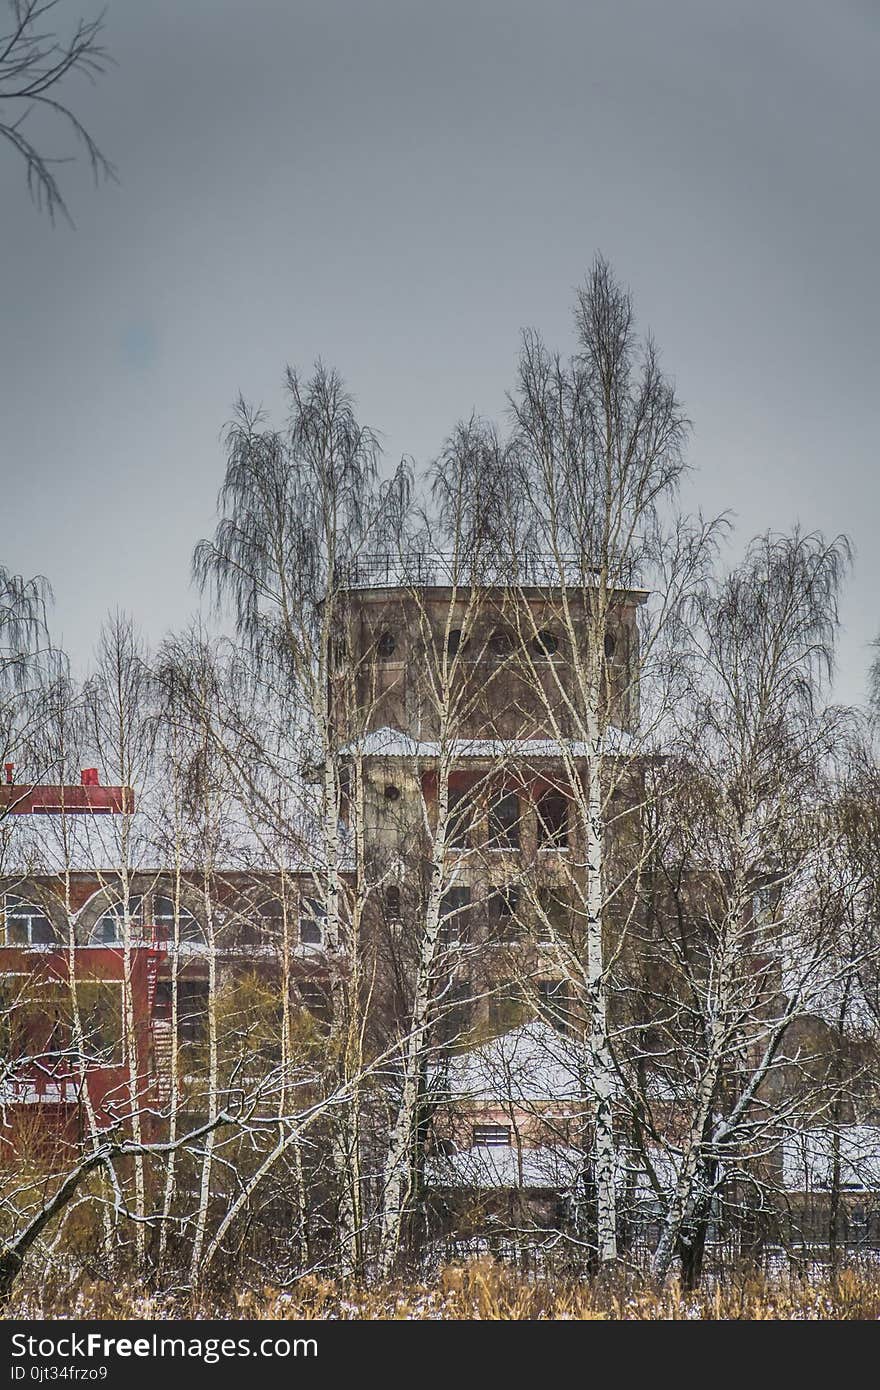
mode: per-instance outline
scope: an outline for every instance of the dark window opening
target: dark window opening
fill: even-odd
[[[83,1048],[86,1059],[107,1065],[118,1064],[124,1059],[123,1032],[123,992],[121,983],[106,981],[78,981],[76,988],[80,1025],[82,1030]],[[69,1023],[71,1039],[73,1037],[73,1019]]]
[[[384,795],[385,799],[391,802],[396,802],[401,797],[400,788],[393,784],[386,784],[384,788]]]
[[[50,920],[40,908],[8,894],[5,900],[5,941],[7,946],[49,944],[56,940],[54,929]]]
[[[551,790],[543,793],[537,801],[537,839],[540,848],[560,849],[567,847],[568,827],[568,799],[560,792]]]
[[[447,841],[453,848],[469,848],[473,818],[473,800],[470,788],[456,788],[449,786],[448,791],[448,816]]]
[[[520,903],[520,893],[517,885],[508,885],[492,891],[487,900],[487,906],[492,938],[496,941],[512,941],[517,939],[520,933],[517,917]]]
[[[313,897],[304,897],[301,903],[299,923],[300,940],[302,944],[315,945],[323,945],[327,917],[326,906],[321,900]]]
[[[458,886],[446,890],[441,899],[440,906],[440,941],[446,945],[465,942],[468,936],[468,913],[471,902],[471,888],[466,886]]]
[[[473,1125],[472,1147],[507,1147],[511,1146],[512,1129],[511,1125],[487,1124]]]
[[[471,1026],[472,998],[467,985],[460,981],[444,987],[434,1006],[434,1028],[437,1041],[448,1044],[460,1041],[468,1032]]]
[[[540,657],[550,657],[558,651],[558,640],[553,632],[548,629],[543,629],[537,633],[532,645],[533,652]]]
[[[246,914],[235,931],[235,946],[258,946],[271,942],[279,942],[283,939],[284,925],[284,908],[280,899],[273,896],[257,902]]]
[[[26,986],[21,977],[7,975],[0,978],[0,1054],[8,1061],[62,1051],[69,1047],[69,1036],[62,1033],[60,1008],[62,996],[60,987],[36,989],[33,981],[28,981]]]
[[[178,1037],[181,1042],[197,1043],[203,1041],[207,1035],[207,1013],[209,986],[207,980],[179,980],[177,984],[177,1025]],[[173,982],[169,980],[158,980],[156,988],[154,1014],[157,1019],[171,1022],[173,1001]]]
[[[401,915],[401,891],[399,885],[388,885],[384,891],[384,900],[386,919],[390,921],[398,921]]]
[[[157,980],[153,1012],[156,1019],[169,1022],[172,1016],[173,982],[169,980]]]
[[[460,652],[466,650],[469,644],[468,639],[464,637],[463,633],[461,629],[453,629],[448,633],[447,646],[447,652],[449,656],[454,656]]]
[[[616,642],[614,636],[607,632],[604,638],[604,653],[606,658],[610,660],[614,657]]]
[[[539,1011],[542,1017],[560,1032],[569,1032],[571,1025],[568,1006],[568,994],[565,981],[554,979],[542,979],[537,981]]]
[[[305,978],[296,981],[296,989],[302,1003],[306,1010],[320,1021],[325,1022],[329,1020],[330,1012],[330,1000],[327,988],[318,980]]]
[[[520,841],[520,820],[519,797],[515,792],[503,793],[491,803],[489,809],[489,846],[493,848],[518,848]]]
[[[495,1032],[504,1032],[520,1025],[529,1017],[529,1010],[521,988],[513,980],[501,981],[497,988],[489,997],[488,1004],[489,1025]]]
[[[380,634],[377,644],[377,652],[380,658],[387,659],[393,655],[396,649],[396,640],[393,634],[389,631],[385,631]]]
[[[536,916],[536,935],[539,942],[553,942],[556,936],[563,934],[568,923],[569,904],[558,891],[550,887],[543,887],[538,890],[538,910]]]

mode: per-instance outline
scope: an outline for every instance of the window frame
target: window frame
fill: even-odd
[[[559,638],[551,628],[542,628],[537,631],[531,641],[530,648],[534,658],[543,661],[551,661],[559,654],[560,646]]]
[[[568,851],[570,831],[570,798],[556,788],[546,788],[535,798],[536,828],[536,838],[538,850],[558,853]],[[541,804],[552,801],[561,804],[563,815],[560,825],[554,826],[542,815]]]
[[[547,901],[561,913],[569,911],[571,907],[570,901],[561,895],[561,891],[554,884],[540,884],[537,889],[538,910],[534,913],[535,925],[535,940],[538,948],[555,946],[556,936],[564,936],[563,923],[554,923],[554,913],[548,910]],[[542,915],[546,917],[549,925],[545,928]]]
[[[207,944],[204,929],[195,914],[181,902],[175,910],[174,895],[166,892],[155,892],[150,895],[149,914],[149,925],[156,929],[161,928],[160,939],[166,947],[175,948],[175,922],[177,926],[178,943],[180,947],[197,947],[206,948]],[[160,911],[158,904],[167,904],[170,911]]]
[[[3,896],[3,941],[5,945],[22,949],[38,947],[52,947],[60,944],[54,924],[46,911],[39,904],[24,896],[6,892]],[[21,909],[31,909],[26,913],[27,927],[26,941],[11,941],[9,934],[9,923],[11,915],[14,920],[21,920],[17,912]],[[35,918],[47,924],[49,935],[45,940],[34,940],[33,926]],[[13,900],[13,906],[10,912],[9,899]]]
[[[324,948],[326,941],[326,927],[327,915],[326,904],[314,892],[300,894],[297,924],[300,946]],[[303,929],[305,925],[316,927],[318,940],[309,940],[303,934]]]
[[[503,1124],[491,1122],[482,1122],[472,1124],[471,1148],[513,1148],[513,1126],[509,1124]]]
[[[521,849],[521,823],[522,817],[521,796],[517,789],[508,788],[490,796],[487,808],[487,830],[486,849],[494,851],[515,851]],[[500,809],[504,803],[514,802],[515,813],[512,819],[504,820],[498,819]]]
[[[100,948],[117,949],[123,948],[125,944],[125,931],[124,900],[119,898],[107,904],[95,919],[89,930],[87,945]],[[147,939],[144,934],[144,913],[147,895],[143,893],[130,893],[129,898],[129,907],[128,920],[130,929],[129,944],[144,944]],[[111,917],[117,922],[117,934],[109,940],[103,933],[99,935],[99,928]]]
[[[524,936],[520,915],[522,897],[519,883],[513,883],[490,886],[485,900],[489,929],[489,945],[507,947],[520,943]]]
[[[468,944],[470,921],[468,915],[472,909],[473,901],[471,885],[466,884],[455,884],[445,889],[440,900],[440,920],[438,938],[441,944],[448,947]]]
[[[471,786],[464,787],[449,785],[447,789],[447,827],[446,842],[448,847],[454,850],[471,850],[477,818],[477,811]]]

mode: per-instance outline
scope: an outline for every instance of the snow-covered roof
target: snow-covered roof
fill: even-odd
[[[591,755],[593,749],[585,740],[529,739],[453,739],[446,745],[452,760],[488,760],[524,762],[535,761],[559,761],[566,757],[581,759]],[[440,757],[441,743],[435,740],[420,740],[391,727],[382,727],[345,746],[341,752],[350,756],[381,757],[392,759],[435,761]],[[632,735],[610,726],[604,735],[602,753],[610,757],[632,756],[638,745]]]
[[[431,1186],[485,1189],[526,1187],[547,1188],[563,1191],[573,1186],[583,1168],[584,1156],[580,1150],[563,1144],[526,1145],[478,1145],[451,1153],[434,1155],[426,1161],[425,1180]],[[657,1199],[640,1156],[618,1150],[616,1157],[616,1183],[619,1189],[629,1188],[631,1198],[639,1202],[654,1203]],[[668,1194],[677,1183],[678,1174],[675,1162],[669,1154],[654,1147],[651,1155],[655,1173],[662,1189]]]
[[[829,1127],[816,1127],[786,1140],[783,1145],[783,1180],[786,1188],[795,1191],[827,1190],[831,1187],[834,1151],[834,1130]],[[839,1128],[840,1152],[840,1181],[843,1187],[859,1190],[880,1190],[880,1125],[846,1125]]]
[[[443,1073],[436,1072],[434,1083],[443,1086],[452,1100],[507,1101],[519,1104],[537,1101],[574,1100],[582,1094],[578,1070],[578,1054],[572,1043],[543,1022],[534,1020],[502,1034],[479,1047],[451,1056]]]
[[[583,1163],[583,1156],[578,1150],[563,1146],[518,1147],[509,1146],[478,1146],[447,1155],[434,1156],[426,1162],[425,1178],[429,1185],[440,1187],[467,1187],[485,1189],[522,1187],[564,1189],[572,1185]]]
[[[534,1019],[467,1051],[454,1054],[431,1074],[433,1082],[452,1102],[467,1101],[522,1105],[538,1102],[589,1101],[592,1092],[583,1048],[541,1020]],[[656,1101],[674,1101],[682,1098],[684,1088],[666,1076],[650,1072],[644,1082],[645,1092]],[[613,1095],[621,1095],[621,1081],[615,1075],[610,1081]]]
[[[27,814],[4,816],[0,830],[0,873],[3,877],[53,875],[76,871],[112,877],[126,867],[129,873],[168,873],[179,853],[184,867],[199,866],[207,860],[215,865],[218,872],[303,873],[309,869],[309,825],[304,823],[272,823],[268,817],[265,827],[255,823],[230,796],[224,806],[222,816],[211,831],[210,842],[191,826],[181,831],[177,846],[174,842],[174,826],[161,803],[151,804],[149,796],[142,796],[134,815],[98,814]],[[312,863],[321,862],[317,853]]]

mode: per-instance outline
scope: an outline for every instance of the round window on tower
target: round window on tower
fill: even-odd
[[[532,644],[534,653],[540,657],[549,657],[556,653],[558,649],[558,640],[553,632],[548,629],[544,629],[538,632]]]
[[[387,801],[392,802],[399,800],[401,794],[399,787],[393,784],[386,784],[384,790],[384,796]]]

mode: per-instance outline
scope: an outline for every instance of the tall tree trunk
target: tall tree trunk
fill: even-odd
[[[411,1194],[413,1175],[413,1148],[420,1101],[420,1089],[435,961],[441,922],[441,906],[445,885],[446,837],[448,814],[448,766],[443,762],[438,770],[438,818],[432,846],[432,857],[421,950],[417,968],[413,1003],[404,1048],[401,1092],[384,1168],[383,1183],[384,1202],[379,1257],[379,1273],[386,1278],[392,1273],[399,1255],[405,1211]]]
[[[615,1076],[609,1043],[604,959],[603,918],[604,893],[603,876],[604,833],[600,779],[601,759],[600,739],[596,733],[593,743],[594,754],[589,771],[588,812],[586,825],[587,895],[587,971],[589,1026],[587,1052],[591,1069],[590,1082],[593,1090],[596,1198],[597,1202],[597,1252],[600,1265],[617,1259],[616,1164],[613,1106]]]
[[[218,1112],[219,1068],[217,1004],[217,965],[212,890],[206,874],[203,885],[206,931],[208,946],[208,991],[207,1012],[208,1046],[207,1109],[209,1122],[214,1122]],[[201,1168],[198,1209],[196,1215],[190,1266],[190,1277],[193,1285],[199,1281],[202,1271],[202,1256],[206,1235],[208,1215],[212,1186],[213,1164],[216,1130],[212,1127],[206,1136]]]

